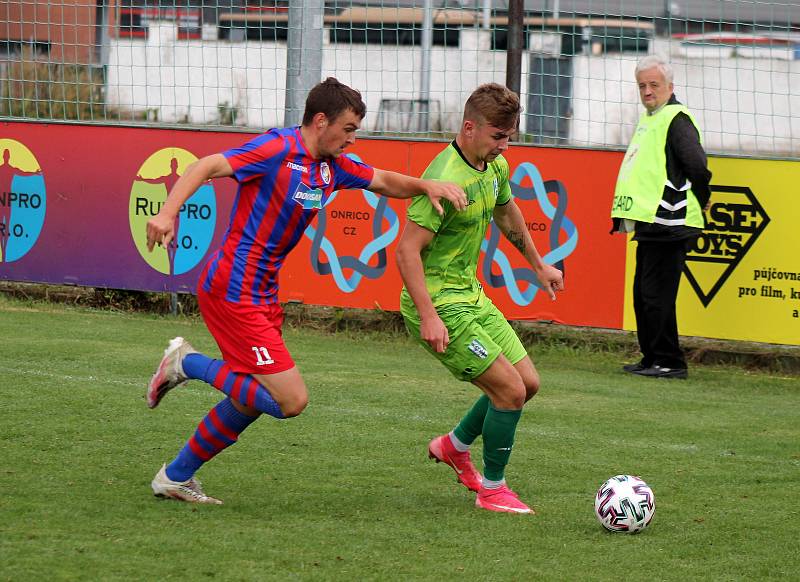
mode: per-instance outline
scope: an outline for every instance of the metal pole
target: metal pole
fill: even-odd
[[[110,45],[110,38],[109,29],[111,25],[110,20],[110,12],[107,0],[100,0],[98,3],[98,21],[96,24],[100,31],[99,46],[99,65],[102,66],[104,72],[109,63]]]
[[[507,38],[507,59],[506,86],[519,95],[520,94],[521,72],[521,63],[523,43],[524,25],[524,0],[509,0]]]
[[[309,90],[322,80],[322,48],[324,0],[306,0],[302,2],[289,2],[288,19],[287,59],[284,125],[288,127],[300,124],[304,110],[305,98]]]
[[[667,38],[671,38],[672,32],[672,0],[665,0],[664,13],[665,11],[665,33]]]
[[[483,28],[487,30],[491,28],[491,18],[492,4],[492,0],[483,0],[482,16]]]
[[[418,130],[421,132],[429,132],[429,109],[431,66],[432,39],[433,33],[433,13],[432,0],[424,0],[423,17],[421,41],[421,72],[419,106],[419,123]]]

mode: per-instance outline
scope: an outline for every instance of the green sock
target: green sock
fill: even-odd
[[[513,446],[517,424],[521,416],[522,410],[498,410],[489,404],[485,419],[483,429],[483,451],[484,473],[485,478],[492,481],[503,481],[505,468],[508,463]]]
[[[453,431],[457,439],[466,445],[471,445],[482,432],[484,427],[485,420],[490,400],[484,393],[475,403],[455,428]]]

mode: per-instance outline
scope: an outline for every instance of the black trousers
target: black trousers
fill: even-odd
[[[659,242],[643,241],[637,242],[636,265],[633,287],[633,302],[636,320],[638,341],[643,356],[642,362],[647,368],[656,365],[671,368],[687,368],[684,354],[679,344],[676,314],[676,301],[680,281],[690,240],[679,240]]]

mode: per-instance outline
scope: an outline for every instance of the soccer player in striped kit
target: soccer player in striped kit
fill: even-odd
[[[161,467],[151,483],[155,495],[191,502],[221,504],[219,500],[205,494],[195,474],[202,465],[236,441],[241,433],[263,413],[281,419],[300,415],[309,400],[306,385],[282,339],[283,312],[278,302],[278,273],[288,253],[296,246],[303,232],[336,189],[367,189],[390,197],[404,199],[426,194],[433,206],[442,212],[441,200],[447,200],[457,209],[467,208],[464,191],[454,184],[420,179],[374,168],[341,155],[353,142],[366,110],[359,92],[330,77],[309,91],[301,126],[271,130],[232,150],[207,156],[190,165],[172,188],[160,212],[147,223],[148,248],[169,244],[175,238],[175,220],[182,205],[208,179],[231,176],[240,184],[222,247],[211,255],[198,281],[197,296],[201,313],[222,354],[221,361],[197,352],[182,337],[172,339],[147,389],[148,407],[155,408],[168,391],[192,379],[205,381],[227,396],[210,411],[175,459]]]

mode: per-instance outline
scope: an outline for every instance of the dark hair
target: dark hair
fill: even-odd
[[[302,125],[309,125],[316,114],[322,112],[332,122],[345,111],[350,110],[362,119],[366,112],[366,106],[361,97],[360,92],[340,82],[335,77],[329,77],[312,88],[307,97],[305,105],[305,110],[302,121]]]
[[[518,96],[505,86],[495,83],[488,83],[480,86],[472,93],[465,104],[464,113],[464,119],[473,121],[486,122],[496,127],[505,129],[516,125],[522,110]]]

